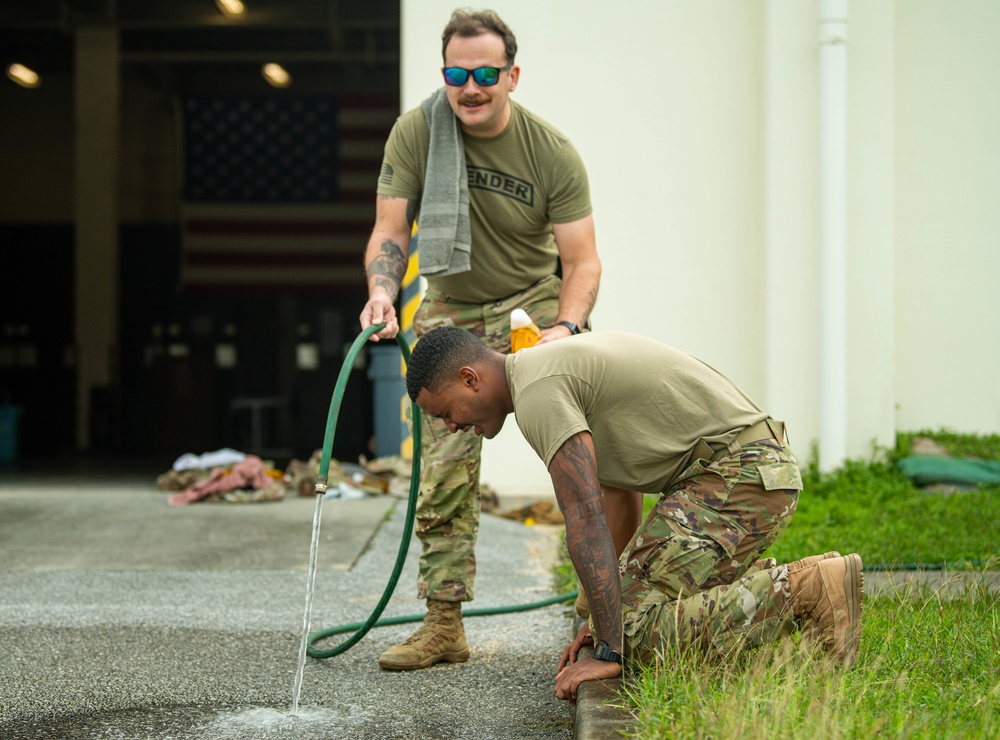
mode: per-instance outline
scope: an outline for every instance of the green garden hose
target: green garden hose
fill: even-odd
[[[343,653],[359,641],[372,628],[421,621],[423,614],[379,619],[396,586],[405,561],[413,529],[416,503],[419,490],[421,442],[421,420],[419,407],[412,403],[413,460],[411,470],[411,480],[404,529],[390,578],[377,605],[366,621],[327,628],[310,633],[308,639],[308,656],[319,659],[332,657]],[[356,357],[370,336],[384,328],[385,324],[378,324],[365,329],[353,343],[343,363],[330,405],[318,477],[315,490],[316,495],[325,495],[327,489],[330,460],[336,425],[347,382]],[[521,605],[465,610],[463,616],[489,616],[531,610],[575,599],[579,591],[575,590],[546,600]],[[329,649],[318,649],[314,643],[325,638],[349,632],[355,633],[338,645]],[[404,361],[409,362],[410,349],[401,332],[395,337]]]

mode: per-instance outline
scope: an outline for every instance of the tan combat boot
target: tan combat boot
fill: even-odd
[[[425,668],[433,664],[444,661],[454,663],[466,661],[470,654],[463,627],[460,602],[447,602],[427,599],[428,611],[420,628],[404,642],[385,651],[379,658],[379,665],[385,670],[412,670]]]
[[[820,643],[824,650],[847,670],[855,661],[859,646],[863,600],[863,582],[862,561],[859,555],[851,554],[845,557],[821,559],[796,570],[789,569],[789,580],[793,613],[802,623],[803,634],[809,639],[813,639]]]
[[[840,552],[832,551],[821,555],[809,556],[800,560],[787,564],[789,571],[798,570],[825,559],[840,557]],[[748,569],[747,572],[762,570],[769,570],[777,567],[777,561],[773,558],[768,557],[756,560]]]
[[[790,573],[810,566],[827,559],[840,558],[840,553],[836,551],[831,551],[820,555],[810,556],[787,564]]]

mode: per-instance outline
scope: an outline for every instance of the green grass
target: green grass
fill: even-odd
[[[822,659],[794,638],[714,664],[694,654],[671,656],[667,668],[645,668],[623,682],[623,704],[636,718],[630,734],[639,738],[742,738],[776,740],[855,738],[991,738],[1000,736],[1000,603],[995,593],[973,587],[957,601],[940,601],[925,589],[869,600],[864,613],[864,632],[858,661],[851,672],[830,670]]]
[[[1000,551],[1000,485],[983,485],[975,489],[943,495],[915,487],[895,465],[895,461],[909,455],[913,436],[929,436],[958,454],[972,454],[987,459],[1000,460],[1000,435],[981,436],[925,431],[900,434],[896,449],[875,454],[871,461],[849,461],[834,473],[823,475],[817,470],[815,450],[803,469],[804,487],[795,517],[767,553],[782,563],[829,550],[860,553],[867,568],[914,566],[934,567],[940,565],[981,567]],[[656,497],[646,496],[644,503],[646,512],[656,503]]]
[[[866,600],[861,651],[853,671],[833,671],[795,638],[715,664],[695,654],[670,655],[664,668],[648,668],[628,675],[620,701],[635,717],[634,736],[641,738],[885,738],[1000,738],[1000,596],[982,586],[969,588],[958,599],[942,600],[924,586]],[[894,465],[909,454],[914,436],[929,436],[955,454],[1000,460],[1000,437],[925,430],[899,434],[896,449],[876,451],[870,461],[851,461],[832,474],[820,475],[814,460],[803,467],[805,486],[795,517],[767,554],[782,562],[833,549],[861,554],[866,567],[948,563],[980,574],[1000,564],[1000,486],[994,485],[944,495],[915,488]],[[559,592],[576,587],[572,567],[563,563]],[[647,511],[656,498],[647,497]]]
[[[860,553],[867,567],[970,562],[976,567],[1000,551],[1000,486],[992,485],[946,495],[928,492],[916,487],[892,463],[851,461],[835,473],[824,476],[808,470],[797,511],[787,529],[767,553],[782,562],[833,549]]]

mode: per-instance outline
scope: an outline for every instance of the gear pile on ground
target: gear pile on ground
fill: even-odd
[[[185,505],[202,501],[225,501],[231,503],[255,503],[280,500],[284,498],[287,485],[284,473],[271,467],[257,456],[246,455],[238,461],[203,467],[186,467],[179,470],[173,468],[157,477],[157,485],[160,490],[172,492],[167,502],[171,505]]]
[[[201,455],[186,454],[179,458],[171,469],[156,478],[157,489],[172,493],[168,503],[182,505],[199,501],[241,503],[251,503],[281,500],[286,495],[315,496],[323,452],[317,448],[307,460],[292,459],[284,471],[276,469],[273,462],[226,448]],[[327,496],[335,498],[356,498],[368,495],[391,495],[401,498],[408,498],[411,482],[412,462],[398,455],[370,459],[360,455],[358,463],[349,463],[330,458],[327,480]],[[563,517],[553,502],[540,501],[502,512],[498,495],[489,485],[480,484],[481,511],[528,524],[563,524]]]
[[[410,463],[398,456],[384,457],[369,461],[362,456],[358,464],[343,463],[331,457],[329,464],[327,484],[327,491],[341,490],[373,495],[391,494],[405,496],[408,490],[410,481]],[[322,450],[315,450],[307,461],[293,459],[286,469],[286,475],[290,488],[300,496],[311,496],[316,494],[315,486],[318,480],[322,457]]]

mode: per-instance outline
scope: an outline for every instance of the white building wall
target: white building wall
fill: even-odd
[[[1000,26],[1000,4],[994,0],[908,0],[896,3],[895,188],[897,315],[897,427],[908,430],[946,426],[962,432],[997,433],[1000,429],[1000,157],[1000,49],[995,32]]]
[[[521,79],[515,98],[568,134],[588,164],[604,275],[593,319],[596,327],[632,330],[680,347],[720,368],[774,415],[789,422],[794,447],[804,460],[819,432],[818,110],[817,3],[798,0],[633,0],[629,2],[496,0],[492,4],[518,36]],[[984,381],[1000,367],[994,317],[1000,304],[995,288],[1000,230],[997,188],[998,106],[1000,50],[986,35],[1000,8],[990,0],[951,3],[853,2],[850,8],[848,134],[849,456],[868,455],[873,441],[892,445],[894,430],[944,424],[967,431],[995,431],[1000,424],[1000,398]],[[407,110],[440,85],[440,34],[456,2],[402,0],[402,106]],[[550,490],[547,474],[511,421],[500,437],[485,444],[482,480],[505,493],[532,494]],[[957,169],[970,181],[957,209],[940,205],[955,200],[954,182],[940,179]],[[965,363],[960,389],[944,387],[945,371]],[[922,163],[920,179],[901,169],[900,151]],[[944,275],[933,315],[917,312]],[[940,28],[948,29],[948,43],[924,54]],[[956,117],[964,119],[954,135],[942,130]],[[948,110],[923,111],[940,96]],[[955,109],[959,103],[976,114],[970,122]],[[921,82],[933,66],[931,85]]]
[[[886,448],[895,445],[895,322],[893,149],[895,116],[893,106],[894,60],[894,3],[890,0],[854,0],[850,5],[848,52],[848,226],[847,283],[848,297],[847,328],[848,380],[847,457],[870,457],[873,443]]]
[[[763,357],[764,393],[761,400],[773,417],[787,421],[791,443],[804,459],[811,440],[817,439],[819,426],[819,261],[818,238],[819,195],[818,168],[819,125],[817,19],[815,5],[797,0],[767,0],[765,11],[762,111],[763,127],[761,146],[762,156],[764,300],[763,322],[765,329]]]

